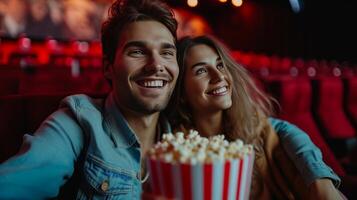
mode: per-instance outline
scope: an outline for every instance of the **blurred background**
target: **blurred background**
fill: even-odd
[[[338,1],[306,0],[164,0],[173,8],[179,23],[178,36],[211,34],[217,37],[231,49],[233,58],[249,70],[262,90],[276,98],[280,105],[276,112],[276,116],[292,122],[307,132],[316,145],[321,149],[326,163],[343,179],[341,189],[350,199],[357,199],[355,188],[357,188],[357,70],[357,32],[354,26],[357,16],[354,1],[342,0]],[[21,138],[24,133],[34,131],[45,117],[57,108],[60,99],[66,95],[82,92],[96,96],[105,95],[110,89],[102,74],[102,63],[100,37],[100,27],[107,14],[112,0],[0,0],[0,131],[5,139],[0,139],[0,162],[14,154],[21,143]]]
[[[356,64],[357,54],[354,50],[357,43],[356,36],[356,31],[353,27],[354,22],[357,18],[357,12],[354,12],[354,6],[353,1],[343,0],[339,1],[305,0],[165,0],[168,4],[175,8],[180,24],[179,35],[211,33],[222,39],[227,45],[233,49],[263,53],[270,55],[275,54],[282,56],[322,59],[334,59],[342,62],[348,61]],[[35,39],[43,39],[49,36],[61,40],[75,39],[80,40],[99,40],[100,24],[106,16],[111,0],[94,0],[90,1],[82,0],[0,0],[0,35],[4,37],[15,38],[24,33],[29,37]]]

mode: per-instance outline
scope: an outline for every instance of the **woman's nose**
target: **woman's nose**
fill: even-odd
[[[215,69],[211,71],[211,83],[216,83],[224,80],[225,78],[224,74],[218,70],[216,69]]]

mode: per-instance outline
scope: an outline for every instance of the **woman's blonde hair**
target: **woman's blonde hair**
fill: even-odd
[[[167,113],[174,128],[182,126],[186,129],[194,128],[193,119],[191,113],[192,110],[186,102],[184,81],[184,75],[186,72],[185,60],[189,49],[196,45],[203,44],[208,46],[214,49],[222,60],[223,64],[229,71],[232,77],[232,106],[223,112],[223,131],[227,139],[232,140],[239,138],[247,142],[253,142],[261,132],[262,128],[266,123],[266,117],[272,114],[272,98],[263,93],[256,85],[246,69],[241,65],[234,61],[226,47],[216,39],[211,36],[200,36],[193,38],[187,37],[180,40],[177,46],[177,56],[180,72],[177,82],[176,87],[167,110]]]

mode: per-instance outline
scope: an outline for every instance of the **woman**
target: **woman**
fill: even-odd
[[[180,67],[180,73],[177,84],[168,113],[172,124],[176,130],[185,131],[192,129],[198,130],[201,135],[208,137],[217,134],[224,134],[228,140],[242,139],[246,143],[254,144],[256,155],[251,196],[252,199],[291,199],[308,197],[322,199],[340,199],[341,195],[329,179],[319,179],[310,184],[304,184],[295,166],[289,159],[280,144],[278,137],[272,126],[275,122],[268,119],[271,114],[271,100],[258,89],[244,68],[234,61],[222,44],[210,37],[202,36],[194,38],[183,38],[178,45],[178,63]]]

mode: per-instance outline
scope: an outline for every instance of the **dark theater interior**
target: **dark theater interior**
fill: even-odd
[[[316,146],[320,148],[324,161],[341,179],[340,191],[349,199],[357,199],[357,38],[357,33],[355,25],[357,18],[355,3],[347,0],[335,1],[309,0],[165,0],[173,9],[179,24],[178,37],[205,35],[212,35],[217,38],[229,48],[234,59],[245,67],[254,78],[258,87],[278,101],[275,107],[275,117],[285,120],[299,127],[307,133]],[[61,99],[69,95],[83,93],[93,97],[104,97],[112,89],[103,75],[102,64],[102,49],[100,33],[101,23],[106,19],[111,0],[43,0],[0,0],[0,163],[17,153],[22,143],[24,133],[34,133],[44,119],[58,108]]]

